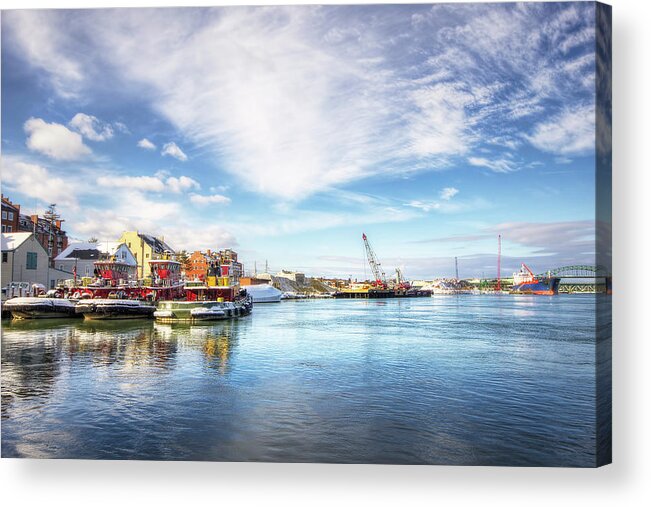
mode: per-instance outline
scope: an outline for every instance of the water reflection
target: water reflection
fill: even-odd
[[[157,324],[151,321],[63,321],[8,321],[3,325],[2,336],[2,416],[6,416],[14,401],[19,398],[43,398],[50,395],[58,377],[63,374],[75,375],[77,370],[87,368],[116,370],[135,375],[150,376],[153,368],[161,373],[173,371],[177,366],[177,357],[180,349],[201,354],[207,366],[222,375],[228,373],[228,362],[237,343],[237,325],[227,322],[202,326],[181,326]]]

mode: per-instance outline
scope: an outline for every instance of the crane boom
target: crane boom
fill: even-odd
[[[375,278],[376,285],[386,286],[386,278],[385,274],[382,270],[381,266],[369,242],[365,233],[363,233],[362,237],[365,247],[367,258],[372,271]]]

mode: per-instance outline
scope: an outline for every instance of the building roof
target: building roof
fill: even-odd
[[[169,252],[174,253],[174,250],[167,244],[162,240],[152,235],[141,233],[137,233],[152,249],[155,253],[160,254],[165,252]]]
[[[1,251],[11,251],[16,249],[30,237],[32,236],[32,233],[24,232],[12,232],[8,233],[2,233],[1,246]]]
[[[98,260],[102,254],[116,251],[112,246],[116,243],[111,242],[111,244],[103,243],[78,242],[76,243],[72,243],[55,258],[55,261],[59,261],[68,259],[91,260]],[[106,249],[101,248],[106,245]]]

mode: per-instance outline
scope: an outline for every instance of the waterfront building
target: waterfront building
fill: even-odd
[[[20,209],[20,205],[12,202],[2,194],[2,218],[1,222],[2,226],[2,232],[10,233],[19,231],[18,224],[19,226]]]
[[[245,286],[258,285],[269,284],[269,280],[256,277],[249,276],[245,276],[240,278],[240,285]]]
[[[162,238],[158,238],[152,235],[142,233],[135,231],[125,231],[118,240],[119,244],[125,243],[136,261],[138,277],[141,279],[150,276],[151,273],[150,260],[160,259],[166,256],[174,256],[175,252]]]
[[[275,275],[277,277],[286,278],[300,285],[305,285],[305,275],[304,273],[289,271],[283,269]]]
[[[48,253],[34,234],[27,232],[13,232],[11,233],[2,233],[1,245],[2,253],[1,276],[0,285],[5,288],[10,282],[24,282],[41,284],[47,288],[53,288],[64,280],[74,278],[71,273],[51,268]]]

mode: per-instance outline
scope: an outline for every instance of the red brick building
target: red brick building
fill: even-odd
[[[211,252],[206,253],[199,251],[195,251],[189,256],[188,263],[191,268],[185,270],[187,280],[198,280],[205,281],[207,270],[209,265],[208,258]]]
[[[12,202],[3,195],[1,196],[2,202],[2,217],[1,224],[3,233],[19,232],[20,205]]]

